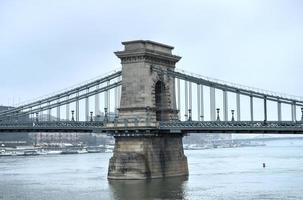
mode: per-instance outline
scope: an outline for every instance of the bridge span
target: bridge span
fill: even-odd
[[[108,174],[108,179],[140,179],[188,175],[187,159],[184,153],[182,145],[182,137],[189,133],[222,133],[303,134],[303,98],[239,85],[188,73],[174,68],[176,64],[182,57],[172,54],[174,47],[156,42],[145,40],[123,42],[124,50],[115,52],[116,56],[121,60],[122,69],[69,89],[0,112],[0,132],[91,132],[111,134],[115,137],[115,149],[109,165]],[[263,119],[256,120],[255,99],[262,100],[262,107]],[[269,103],[276,103],[276,120],[268,120]],[[242,97],[248,97],[249,103],[244,105],[249,108],[249,119],[243,120],[243,102]],[[288,104],[291,114],[288,119],[282,107]],[[229,104],[229,94],[235,95],[235,107]],[[218,91],[222,94],[221,108],[218,103]],[[100,95],[104,96],[103,105],[103,112],[100,105]],[[208,101],[205,96],[206,88],[209,93]],[[80,102],[84,103],[84,108],[80,107]],[[210,103],[206,109],[206,101]],[[195,87],[195,94],[192,93]],[[180,85],[184,85],[183,90]],[[83,117],[79,113],[84,113]]]

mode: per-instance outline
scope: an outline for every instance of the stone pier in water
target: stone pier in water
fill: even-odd
[[[121,98],[118,121],[114,124],[107,124],[108,128],[112,128],[115,139],[115,146],[113,156],[110,160],[109,164],[108,175],[108,179],[139,179],[156,178],[176,176],[188,176],[188,170],[187,159],[184,154],[182,142],[183,134],[175,134],[157,131],[159,121],[178,120],[178,110],[176,109],[175,90],[175,83],[174,79],[165,75],[165,73],[158,73],[152,70],[152,66],[157,68],[163,71],[175,69],[175,64],[182,58],[172,54],[173,47],[152,41],[142,40],[123,42],[125,49],[114,53],[121,59],[122,67],[122,87]],[[127,129],[125,127],[134,127]]]

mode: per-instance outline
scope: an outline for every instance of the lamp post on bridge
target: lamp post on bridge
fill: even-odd
[[[220,121],[220,115],[219,117],[220,108],[215,109],[217,110],[217,121]]]
[[[90,120],[92,123],[93,119],[93,112],[91,110],[90,115]]]
[[[189,114],[189,118],[188,121],[192,121],[192,110],[190,109],[188,109]]]
[[[188,116],[185,112],[185,116],[184,114],[186,120]]]
[[[74,116],[74,110],[71,111],[72,116],[71,121],[75,121]]]
[[[108,113],[107,108],[104,108],[104,114],[105,112],[104,117],[104,121],[107,122],[108,120]]]
[[[36,122],[40,121],[38,119],[38,113],[36,113]]]
[[[232,108],[231,113],[232,113],[232,117],[231,121],[235,121],[234,116],[235,109],[234,111]]]
[[[302,112],[301,118],[302,123],[303,121],[303,107],[301,107],[301,114]]]

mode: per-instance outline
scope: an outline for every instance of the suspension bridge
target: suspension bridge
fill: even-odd
[[[105,133],[115,136],[116,144],[114,154],[110,161],[109,172],[109,178],[116,179],[125,179],[150,178],[188,174],[187,161],[182,149],[182,138],[184,134],[191,133],[259,133],[302,134],[303,130],[303,98],[252,88],[188,73],[175,69],[175,65],[182,57],[172,54],[173,47],[163,44],[146,40],[123,42],[124,50],[114,53],[121,59],[122,69],[69,89],[0,112],[0,132],[90,132]],[[255,100],[262,100],[263,120],[255,120],[255,111],[254,104]],[[268,102],[276,104],[276,120],[268,120]],[[249,109],[249,120],[242,120],[243,111],[240,111],[244,103]],[[290,119],[285,120],[282,105],[289,105],[291,114]],[[235,95],[236,107],[230,110],[229,99],[230,94]],[[217,106],[218,100],[218,91],[222,94],[222,114]],[[100,103],[100,94],[104,97],[104,112],[101,112]],[[84,103],[84,120],[80,120],[80,107]],[[250,99],[248,104],[242,101],[242,97]],[[206,90],[208,98],[209,105],[206,109]],[[298,109],[302,112],[298,118]],[[72,104],[75,109],[70,109]]]

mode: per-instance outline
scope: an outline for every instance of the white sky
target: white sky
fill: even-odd
[[[230,1],[222,0],[170,1],[156,0],[150,1],[138,0],[134,1],[68,0],[47,1],[29,0],[0,0],[0,105],[6,105],[30,99],[65,88],[103,74],[120,66],[119,61],[112,52],[123,49],[121,42],[128,40],[146,39],[164,43],[175,47],[174,53],[183,57],[176,67],[195,73],[245,85],[296,95],[303,96],[302,86],[303,64],[303,0],[238,0]]]

